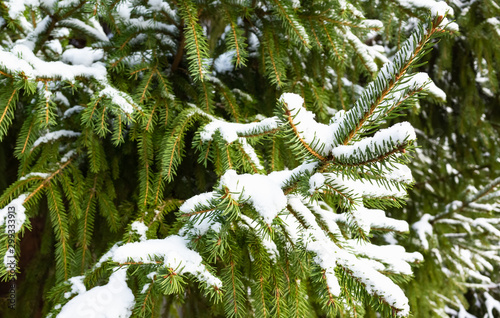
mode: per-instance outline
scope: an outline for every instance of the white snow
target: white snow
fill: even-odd
[[[421,242],[424,249],[427,250],[429,249],[429,243],[427,239],[427,235],[432,237],[433,232],[433,228],[429,221],[433,220],[433,216],[432,216],[428,214],[424,214],[420,220],[412,225],[412,229],[415,231],[419,238]]]
[[[299,177],[301,174],[308,173],[312,173],[319,163],[315,162],[308,162],[306,161],[300,165],[295,168],[291,170],[273,171],[267,176],[275,182],[279,184],[282,188],[286,186],[290,182],[294,179]]]
[[[403,164],[397,163],[392,163],[389,165],[384,165],[380,164],[376,165],[381,171],[380,175],[384,178],[390,180],[401,182],[408,184],[412,183],[414,180],[411,171],[409,167]]]
[[[409,263],[419,262],[423,262],[423,257],[419,252],[407,253],[405,248],[399,245],[388,245],[380,246],[357,240],[348,240],[349,244],[356,254],[364,256],[381,262],[387,265],[386,271],[387,270],[393,273],[408,275],[412,275],[412,270]]]
[[[82,134],[81,133],[68,130],[59,130],[57,131],[49,132],[42,136],[37,139],[33,144],[32,148],[34,148],[43,143],[46,143],[54,141],[62,137],[77,137]]]
[[[9,1],[5,3],[7,6],[9,10],[8,11],[9,15],[12,19],[16,19],[30,6],[36,6],[39,4],[39,0],[15,0],[13,1]]]
[[[408,300],[399,286],[398,286],[389,278],[377,271],[384,268],[381,263],[370,259],[358,258],[346,249],[341,248],[331,241],[319,227],[315,221],[315,217],[299,197],[293,195],[289,195],[289,204],[296,213],[301,216],[305,223],[308,225],[308,229],[299,230],[295,222],[290,222],[291,217],[284,219],[288,233],[289,231],[291,237],[301,236],[306,249],[316,254],[314,261],[325,270],[325,275],[330,292],[334,295],[339,295],[341,290],[337,279],[334,270],[336,266],[340,266],[348,270],[349,274],[365,285],[366,290],[373,295],[377,295],[383,299],[392,306],[399,309],[398,316],[407,316],[409,312]],[[398,255],[404,260],[413,261],[421,258],[418,254],[403,255]],[[407,268],[398,261],[394,261],[390,264],[397,270],[406,270]]]
[[[102,257],[100,263],[105,257],[110,258],[115,262],[124,263],[130,260],[137,262],[142,262],[147,263],[152,262],[153,255],[163,260],[164,265],[178,271],[178,274],[190,273],[197,277],[200,281],[205,283],[210,286],[222,287],[222,282],[208,271],[202,263],[202,258],[197,252],[192,250],[187,247],[188,239],[176,235],[172,235],[163,239],[155,239],[138,242],[128,243],[112,249]]]
[[[85,109],[85,107],[78,105],[76,105],[72,107],[67,109],[64,113],[63,116],[63,118],[67,118],[71,116],[72,114],[81,112],[81,111]]]
[[[397,0],[399,4],[403,7],[411,10],[414,9],[425,9],[430,11],[432,17],[443,16],[454,16],[454,12],[453,8],[449,6],[446,2],[442,1],[426,0]],[[445,17],[441,23],[442,26],[446,26],[446,29],[452,31],[458,31],[458,24],[454,23],[455,22],[450,23],[448,19]]]
[[[106,77],[106,70],[103,64],[99,62],[94,63],[90,67],[81,65],[69,65],[60,61],[50,62],[46,62],[35,56],[29,47],[25,45],[20,44],[13,47],[12,52],[0,51],[0,65],[14,74],[22,73],[29,78],[33,79],[38,78],[60,78],[63,80],[73,81],[77,76],[88,77],[92,77],[99,80],[104,80]]]
[[[221,178],[220,183],[220,187],[227,187],[232,194],[234,194],[233,199],[238,194],[237,201],[240,202],[248,201],[263,218],[266,223],[271,224],[273,220],[278,214],[280,212],[286,208],[287,200],[281,188],[281,184],[277,182],[268,176],[255,174],[256,175],[246,174],[239,175],[233,170],[228,170]]]
[[[135,232],[140,236],[140,241],[145,241],[147,240],[146,233],[148,229],[148,227],[141,221],[134,221],[131,225],[131,229]]]
[[[66,27],[75,28],[79,30],[84,30],[84,32],[90,35],[96,39],[103,42],[109,42],[108,38],[99,25],[94,24],[94,26],[90,26],[81,20],[74,18],[68,18],[58,22],[58,25]],[[93,18],[89,22],[93,23]]]
[[[374,209],[369,209],[362,206],[355,206],[352,211],[352,217],[356,225],[358,225],[366,234],[370,233],[371,228],[380,229],[391,229],[398,232],[409,232],[409,226],[406,221],[394,219],[386,216],[384,210]]]
[[[485,304],[488,314],[488,318],[494,318],[495,316],[493,311],[495,310],[497,311],[497,315],[500,314],[500,301],[497,300],[492,297],[488,292],[484,292],[483,294],[485,298]]]
[[[356,36],[352,33],[349,29],[345,28],[345,34],[346,38],[351,44],[358,55],[362,59],[363,63],[370,72],[374,73],[378,70],[378,66],[374,61],[372,56],[368,50],[366,45]]]
[[[347,194],[348,192],[353,201],[359,204],[361,197],[369,197],[380,198],[387,197],[404,198],[406,194],[405,190],[400,187],[399,188],[391,184],[380,185],[374,182],[371,182],[367,180],[357,179],[342,175],[341,173],[325,173],[326,181],[327,183],[337,190],[346,189],[340,192]]]
[[[486,22],[493,26],[493,27],[499,36],[500,36],[500,20],[497,18],[493,17],[486,19]]]
[[[382,21],[374,19],[365,19],[361,21],[361,26],[368,28],[373,28],[382,29],[384,26]]]
[[[13,200],[3,208],[0,211],[0,226],[3,226],[5,223],[5,233],[11,234],[13,230],[15,234],[20,231],[23,225],[26,220],[25,210],[26,210],[23,204],[28,195],[22,193],[20,196]]]
[[[368,160],[370,155],[376,153],[384,154],[390,152],[397,146],[403,145],[416,139],[415,131],[409,122],[400,122],[388,128],[379,130],[374,136],[365,138],[351,145],[341,145],[332,149],[332,155],[340,159],[341,162],[360,161]]]
[[[188,234],[195,236],[201,236],[205,235],[208,231],[212,230],[216,232],[220,232],[221,224],[212,220],[208,217],[195,218],[193,215],[191,218],[196,220],[190,223],[191,227],[184,226],[179,232],[179,236],[180,235],[184,237]]]
[[[322,188],[325,182],[325,177],[320,173],[315,173],[309,180],[309,184],[310,188],[309,191],[312,195],[317,189]]]
[[[66,63],[70,63],[73,65],[82,65],[90,67],[96,62],[102,59],[104,55],[104,51],[101,49],[93,49],[89,47],[85,47],[78,49],[71,48],[73,49],[66,49],[62,55],[62,61]]]
[[[19,179],[20,181],[25,180],[31,177],[38,177],[44,179],[48,178],[51,174],[49,173],[31,172],[24,176],[23,176]]]
[[[207,193],[202,193],[194,196],[184,202],[179,208],[180,212],[187,213],[195,211],[199,207],[209,207],[209,202],[217,197],[215,192],[205,192]]]
[[[76,151],[75,150],[71,150],[69,151],[62,157],[60,162],[63,163],[67,162],[72,156],[76,154]]]
[[[58,39],[54,39],[54,40],[47,41],[45,44],[50,50],[57,54],[61,54],[63,50],[62,46],[59,40]]]
[[[453,8],[450,7],[447,3],[443,1],[425,0],[398,0],[399,4],[404,7],[409,9],[416,8],[428,9],[433,17],[439,16],[443,16],[448,15],[453,16],[454,14]]]
[[[106,83],[101,91],[100,90],[99,96],[105,96],[111,99],[114,104],[120,107],[123,112],[130,114],[134,111],[134,103],[131,97],[123,92],[116,89],[107,83]],[[135,107],[140,108],[139,105]]]
[[[65,293],[64,296],[67,299],[76,294],[81,294],[85,292],[86,292],[86,288],[83,282],[85,276],[76,276],[69,279],[68,280],[68,281],[71,285],[71,289],[70,291]]]
[[[235,50],[230,50],[232,51],[225,52],[217,57],[214,61],[214,65],[213,63],[214,68],[217,73],[223,73],[230,72],[234,69],[233,62],[232,62],[236,52]]]
[[[231,143],[237,140],[240,136],[242,137],[250,135],[259,133],[263,131],[269,131],[278,128],[278,121],[276,116],[271,118],[267,118],[261,121],[243,124],[239,123],[233,123],[227,122],[213,118],[209,118],[213,120],[203,128],[203,130],[200,134],[201,140],[205,142],[211,140],[212,140],[213,136],[216,131],[219,131],[223,138],[226,142]]]
[[[96,317],[107,318],[127,318],[131,316],[134,303],[134,296],[126,282],[127,267],[124,267],[119,269],[110,276],[109,281],[106,285],[92,288],[88,291],[84,291],[64,305],[57,317],[58,318]]]
[[[301,96],[293,93],[285,93],[281,95],[280,100],[290,112],[294,124],[297,128],[300,135],[308,145],[312,147],[315,151],[324,156],[328,154],[332,149],[333,137],[338,125],[335,123],[328,125],[316,122],[315,118],[315,114],[310,111],[308,111],[303,107],[304,101]]]

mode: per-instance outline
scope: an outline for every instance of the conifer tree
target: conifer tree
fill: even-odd
[[[439,79],[446,78],[445,62],[425,61],[438,37],[445,36],[438,48],[441,60],[451,49],[458,26],[449,20],[454,10],[442,1],[395,1],[374,9],[364,2],[318,1],[71,0],[0,1],[2,47],[0,51],[0,136],[3,162],[9,162],[0,200],[1,252],[5,259],[0,274],[4,281],[20,274],[18,301],[33,304],[43,298],[43,305],[24,306],[6,314],[33,316],[36,310],[47,316],[157,317],[184,316],[270,317],[361,316],[405,317],[418,310],[416,297],[430,297],[423,310],[453,315],[465,311],[465,287],[478,299],[492,318],[498,307],[493,285],[498,284],[498,251],[491,248],[499,243],[498,180],[485,173],[478,182],[446,188],[448,202],[429,201],[425,191],[416,191],[403,216],[401,208],[414,181],[407,163],[420,175],[430,168],[424,153],[430,150],[442,164],[457,151],[453,146],[440,152],[431,147],[414,152],[417,136],[432,121],[424,102],[416,113],[420,97],[443,102],[447,96],[420,68]],[[488,48],[478,54],[474,71],[491,79],[474,89],[498,97],[495,82],[499,47],[489,43]],[[41,244],[27,267],[22,266],[26,237],[35,232]],[[495,3],[490,2],[483,19],[496,30]],[[479,5],[472,5],[460,20],[474,19]],[[424,262],[412,284],[412,265]],[[437,81],[448,92],[456,93],[456,86]],[[43,288],[33,289],[38,274],[43,276]],[[498,141],[492,132],[490,145],[480,148],[492,150]],[[402,20],[407,15],[415,16],[413,25]],[[424,276],[430,272],[439,277],[429,282]],[[464,265],[456,260],[470,251]],[[453,166],[433,166],[454,173]],[[412,124],[399,118],[406,111]],[[409,231],[412,227],[409,243],[401,234]],[[469,173],[483,169],[480,161]],[[465,195],[451,196],[458,187]]]

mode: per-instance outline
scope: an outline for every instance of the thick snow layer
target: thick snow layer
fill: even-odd
[[[77,137],[82,133],[66,130],[59,130],[57,131],[49,132],[42,136],[37,139],[33,144],[32,148],[34,148],[43,143],[51,142],[56,140],[62,137]]]
[[[309,179],[309,183],[310,189],[309,191],[312,195],[317,189],[322,188],[325,182],[325,177],[320,173],[316,173]]]
[[[106,70],[103,64],[98,61],[90,66],[78,65],[69,65],[60,61],[50,62],[46,62],[35,56],[28,46],[20,44],[15,46],[12,50],[12,52],[0,51],[0,66],[14,73],[24,73],[27,77],[32,79],[41,77],[48,78],[60,78],[63,80],[73,81],[78,76],[94,78],[100,80],[104,80],[106,77]]]
[[[383,155],[394,150],[395,146],[402,145],[416,139],[415,129],[407,122],[400,122],[388,128],[380,130],[372,137],[365,138],[351,145],[341,145],[334,148],[331,150],[333,156],[339,158],[342,162],[359,161],[364,161],[367,157],[368,154],[378,154]]]
[[[423,72],[419,72],[410,76],[408,81],[398,86],[398,89],[403,88],[408,88],[413,89],[423,87],[425,91],[426,91],[434,97],[442,101],[446,101],[446,96],[445,92],[436,86],[435,84],[430,78],[428,74]]]
[[[19,232],[23,225],[26,220],[25,210],[26,210],[23,204],[27,196],[26,194],[21,194],[19,197],[13,200],[3,208],[0,211],[0,226],[3,226],[5,223],[5,233],[10,234],[13,229],[15,233]]]
[[[63,62],[72,64],[73,65],[83,65],[89,67],[91,67],[93,63],[102,59],[104,55],[104,51],[101,49],[93,49],[89,47],[85,47],[80,49],[68,49],[63,52],[62,57]]]
[[[92,288],[88,291],[84,291],[64,305],[57,318],[97,317],[106,318],[127,318],[131,316],[134,303],[134,296],[126,282],[126,274],[127,270],[125,267],[119,269],[110,276],[109,281],[106,285]]]
[[[315,118],[315,114],[310,111],[307,111],[304,106],[304,101],[302,97],[293,93],[285,93],[281,95],[280,100],[290,112],[293,122],[297,129],[302,139],[317,152],[324,156],[328,154],[332,148],[333,138],[339,124],[336,123],[329,125],[316,122]]]
[[[71,285],[71,290],[65,293],[64,296],[66,298],[70,298],[72,295],[79,294],[86,292],[86,288],[83,282],[85,276],[76,276],[69,279],[68,280]]]
[[[423,247],[425,250],[429,249],[429,243],[427,239],[427,235],[432,237],[433,231],[433,227],[428,221],[433,220],[433,216],[432,216],[428,214],[424,214],[420,220],[412,225],[412,229],[415,231],[419,238],[421,242]]]
[[[15,19],[16,19],[21,15],[23,14],[27,7],[31,6],[35,6],[39,5],[39,0],[10,0],[12,1],[7,1],[5,4],[7,5],[10,18]]]
[[[184,202],[179,208],[180,212],[187,213],[194,212],[198,206],[202,206],[207,207],[210,205],[209,202],[214,199],[216,198],[216,192],[205,192],[207,193],[202,193],[192,197]]]
[[[286,208],[287,200],[281,188],[281,184],[277,182],[268,176],[255,174],[256,175],[246,174],[239,175],[233,170],[229,170],[221,177],[220,186],[223,187],[227,187],[235,198],[238,193],[238,202],[248,201],[263,218],[266,223],[271,224],[273,220],[278,214],[280,212]]]
[[[132,261],[145,263],[152,262],[152,257],[157,257],[163,259],[164,265],[176,270],[178,270],[178,274],[191,273],[201,281],[211,286],[222,287],[222,282],[208,271],[202,263],[202,259],[200,255],[187,247],[188,239],[175,235],[160,239],[156,239],[130,243],[117,247],[113,250],[105,254],[106,258],[111,258],[113,262],[124,263],[131,259]]]

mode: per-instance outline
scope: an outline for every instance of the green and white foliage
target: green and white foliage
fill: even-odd
[[[465,207],[454,211],[457,219],[464,218],[460,223],[467,227],[466,219],[491,218],[493,228],[500,229],[494,220],[500,216],[495,208],[500,199],[492,197],[480,197],[479,203],[486,202],[488,211],[471,210],[467,205],[474,191],[488,188],[499,177],[500,161],[498,161],[499,153],[498,109],[500,98],[497,87],[500,65],[500,46],[494,25],[500,13],[500,9],[495,1],[478,2],[449,2],[454,11],[455,22],[460,25],[460,36],[445,37],[433,48],[435,52],[422,60],[427,63],[418,69],[427,72],[448,97],[446,103],[439,108],[422,100],[411,108],[409,120],[416,129],[419,147],[414,159],[409,165],[415,178],[415,184],[403,212],[391,211],[393,217],[406,219],[411,225],[425,219],[433,225],[428,248],[420,241],[418,232],[412,227],[411,240],[397,240],[406,247],[418,249],[424,255],[425,263],[415,271],[416,279],[406,288],[415,316],[461,317],[471,315],[478,317],[495,317],[500,311],[493,306],[500,298],[499,290],[498,263],[498,240],[476,224],[470,228],[470,232],[455,222],[454,226],[431,220],[442,214],[453,201],[465,203]],[[425,20],[426,12],[403,9],[390,18],[392,30],[388,30],[388,20],[383,20],[388,33],[393,32],[402,37],[412,34],[419,20]],[[471,251],[472,261],[462,265],[456,250]],[[483,267],[480,257],[483,251],[488,251],[493,268]],[[491,280],[491,285],[477,278],[484,276]],[[422,2],[407,1],[402,4],[415,5]],[[462,236],[457,242],[453,235]],[[494,186],[490,192],[497,191]],[[429,294],[423,291],[435,291]]]
[[[22,292],[46,301],[43,314],[61,317],[98,314],[105,317],[191,316],[266,317],[343,316],[374,315],[377,310],[383,317],[410,316],[409,301],[402,286],[412,278],[412,265],[424,261],[420,252],[406,252],[404,246],[380,244],[383,235],[409,232],[408,222],[392,217],[405,200],[414,180],[407,165],[415,147],[416,132],[410,123],[398,120],[403,110],[414,107],[425,93],[442,102],[447,96],[422,72],[415,71],[437,37],[458,30],[447,18],[453,11],[442,1],[397,1],[389,3],[383,14],[373,15],[363,2],[270,0],[266,1],[38,0],[0,2],[0,86],[0,137],[3,153],[11,149],[18,162],[16,175],[9,178],[0,197],[0,224],[2,228],[0,255],[5,255],[0,274],[4,280],[12,278],[6,260],[19,260],[20,243],[11,248],[10,239],[20,242],[30,226],[42,223],[40,236],[46,242],[36,255],[42,275],[48,276],[44,289],[30,290],[30,276]],[[423,19],[407,34],[394,30],[396,12],[417,11]],[[469,218],[481,234],[494,234],[494,218]],[[480,195],[482,188],[462,202],[465,210],[494,197]],[[8,218],[9,210],[16,210],[15,223]],[[490,295],[481,294],[486,303],[495,304]],[[444,253],[443,262],[458,264]],[[25,316],[35,315],[27,305]],[[418,244],[407,244],[414,251]]]

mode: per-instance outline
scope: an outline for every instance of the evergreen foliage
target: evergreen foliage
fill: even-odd
[[[448,4],[431,0],[382,2],[378,7],[366,2],[294,0],[239,1],[83,0],[0,1],[0,114],[1,224],[0,255],[5,256],[0,271],[2,281],[19,278],[16,312],[2,308],[2,316],[42,316],[165,317],[350,317],[465,316],[467,310],[481,318],[500,314],[499,270],[500,252],[498,130],[499,79],[500,43],[489,38],[500,37],[500,7],[493,1]],[[29,256],[27,242],[39,242]],[[9,271],[9,260],[15,260],[15,270]]]

